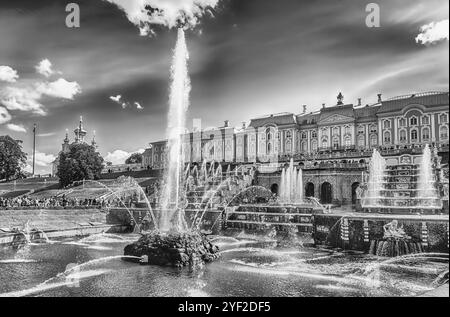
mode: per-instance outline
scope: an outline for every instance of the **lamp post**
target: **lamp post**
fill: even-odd
[[[32,174],[34,177],[35,173],[35,161],[36,145],[36,136],[37,124],[34,124],[33,129],[33,159]]]

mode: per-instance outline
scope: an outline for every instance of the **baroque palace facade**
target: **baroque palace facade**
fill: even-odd
[[[431,92],[397,97],[382,101],[382,95],[378,95],[378,102],[373,105],[362,106],[360,99],[357,105],[345,104],[343,94],[339,94],[336,105],[331,107],[322,106],[319,111],[308,113],[305,105],[301,114],[283,113],[252,119],[249,125],[244,124],[241,128],[231,128],[227,120],[221,128],[194,131],[183,136],[183,155],[186,163],[197,164],[204,161],[257,169],[256,183],[277,192],[280,182],[280,171],[292,158],[303,170],[305,195],[318,197],[323,203],[349,204],[355,201],[356,189],[363,180],[373,149],[379,149],[389,164],[398,164],[405,156],[408,160],[418,162],[425,143],[435,146],[444,164],[448,164],[449,140],[449,92]],[[144,153],[143,164],[145,168],[164,169],[167,146],[167,141],[154,142]]]

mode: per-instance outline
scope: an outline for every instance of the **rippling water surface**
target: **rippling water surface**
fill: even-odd
[[[448,261],[433,257],[415,256],[394,261],[360,254],[341,253],[328,250],[295,247],[289,248],[278,248],[267,242],[261,243],[250,239],[216,238],[214,242],[221,246],[222,256],[220,260],[196,271],[136,265],[121,260],[124,246],[136,240],[138,235],[98,235],[82,239],[55,241],[49,244],[31,245],[17,251],[6,249],[0,251],[0,296],[189,296],[296,296],[414,296],[433,289],[432,283],[440,273],[448,269]]]

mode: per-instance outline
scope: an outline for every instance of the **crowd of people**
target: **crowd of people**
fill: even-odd
[[[8,198],[0,197],[0,209],[19,208],[60,208],[80,207],[99,208],[124,207],[132,207],[135,202],[132,198],[121,200],[117,198],[101,199],[87,199],[67,198],[63,195],[49,198],[34,198],[26,196],[23,196],[15,198]]]

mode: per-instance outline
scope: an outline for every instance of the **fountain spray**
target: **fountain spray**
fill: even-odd
[[[166,167],[164,177],[164,185],[161,196],[161,211],[160,224],[159,228],[163,231],[168,231],[172,229],[176,229],[181,230],[179,220],[175,227],[170,223],[174,213],[179,213],[180,194],[182,171],[184,163],[184,159],[182,153],[182,135],[185,131],[186,112],[189,106],[189,96],[191,88],[188,72],[188,62],[189,56],[186,43],[184,30],[180,28],[178,31],[178,37],[173,58],[171,72],[171,82],[169,103],[168,122],[167,134],[168,140],[168,147],[166,161]]]

